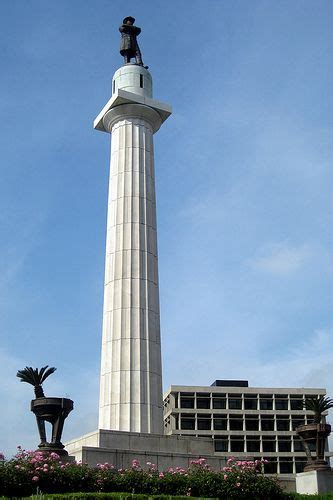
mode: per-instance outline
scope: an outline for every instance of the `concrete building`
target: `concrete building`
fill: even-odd
[[[308,422],[313,418],[311,413],[303,410],[303,400],[308,397],[327,394],[324,389],[296,388],[258,388],[248,387],[248,381],[217,380],[210,386],[171,386],[164,396],[164,426],[166,435],[211,437],[214,445],[214,455],[226,458],[234,456],[240,459],[268,458],[269,462],[265,467],[266,472],[287,475],[292,475],[303,470],[306,459],[302,444],[294,431],[297,426]]]

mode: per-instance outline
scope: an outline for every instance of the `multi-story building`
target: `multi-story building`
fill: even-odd
[[[265,466],[265,472],[291,475],[302,471],[306,461],[306,456],[300,440],[295,432],[295,428],[299,425],[307,423],[313,418],[311,412],[304,410],[303,402],[305,398],[326,394],[325,389],[303,388],[250,388],[247,381],[217,380],[210,386],[171,386],[164,396],[164,425],[166,434],[190,435],[200,437],[211,436],[214,441],[215,454],[227,458],[234,456],[241,460],[266,458],[269,462]],[[327,456],[330,455],[327,447]]]

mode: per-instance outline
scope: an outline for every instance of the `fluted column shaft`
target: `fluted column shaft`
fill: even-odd
[[[140,116],[136,117],[132,107],[130,113],[121,115],[108,126],[112,135],[106,250],[104,305],[100,393],[99,428],[138,432],[163,433],[162,403],[161,356],[160,336],[156,217],[153,140],[153,131],[151,123]]]

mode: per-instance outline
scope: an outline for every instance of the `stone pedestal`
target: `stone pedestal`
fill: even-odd
[[[205,459],[214,469],[219,470],[226,465],[226,457],[215,457],[213,441],[210,437],[206,438],[197,438],[190,436],[167,436],[152,434],[121,432],[117,431],[99,430],[66,443],[66,449],[78,461],[80,460],[92,467],[99,463],[107,462],[119,469],[131,467],[133,459],[138,459],[143,468],[147,468],[147,462],[155,463],[160,471],[165,471],[170,467],[188,467],[191,461],[200,457]]]
[[[305,472],[296,474],[296,492],[302,494],[323,494],[333,492],[333,471],[312,470]]]

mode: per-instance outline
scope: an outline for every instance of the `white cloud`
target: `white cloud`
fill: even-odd
[[[267,246],[259,252],[263,255],[254,258],[250,261],[251,265],[256,269],[273,274],[282,275],[287,275],[297,271],[301,268],[311,259],[313,252],[309,245],[305,244],[298,246],[293,246],[285,242],[280,242]]]

